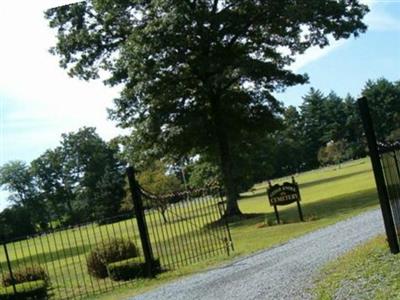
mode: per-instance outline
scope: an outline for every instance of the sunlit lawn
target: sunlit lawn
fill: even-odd
[[[399,299],[400,295],[400,284],[399,280],[400,274],[400,263],[399,256],[391,254],[384,236],[380,236],[373,239],[365,244],[358,247],[341,257],[325,266],[318,278],[314,292],[316,299],[326,300],[331,299],[381,299],[379,300]]]
[[[293,238],[344,219],[376,206],[377,200],[369,159],[362,159],[337,166],[310,171],[296,176],[296,180],[299,184],[302,197],[302,205],[305,221],[300,223],[296,203],[279,208],[283,225],[276,225],[275,216],[266,196],[266,183],[257,184],[251,191],[243,194],[239,203],[241,211],[248,217],[234,221],[230,224],[235,250],[229,258],[225,253],[197,262],[163,273],[153,280],[145,279],[137,280],[124,287],[119,287],[108,279],[99,281],[92,278],[87,274],[86,257],[90,250],[103,240],[107,240],[114,236],[129,239],[139,244],[135,218],[103,226],[91,225],[79,228],[73,228],[63,231],[9,244],[8,246],[13,266],[33,263],[42,265],[49,273],[53,288],[49,292],[57,297],[68,298],[76,296],[85,291],[93,293],[107,288],[113,290],[108,294],[92,297],[99,299],[114,299],[143,292],[163,283],[228,261],[233,258],[273,246]],[[181,254],[176,252],[167,241],[171,239],[184,245],[188,252],[200,251],[199,246],[187,242],[194,231],[199,234],[199,229],[218,218],[217,214],[210,215],[209,203],[192,203],[190,209],[190,219],[171,210],[168,216],[170,222],[165,225],[158,214],[151,214],[147,216],[151,223],[150,228],[164,228],[165,235],[158,237],[159,243],[152,246],[156,255],[167,264],[171,260],[177,260]],[[2,272],[6,272],[5,256],[4,251],[0,250],[0,264]],[[154,231],[150,229],[151,240],[155,240]],[[276,180],[272,183],[281,182],[290,178]]]
[[[140,293],[153,288],[161,284],[183,276],[203,271],[209,267],[228,262],[232,258],[252,253],[284,242],[290,239],[350,217],[372,208],[376,208],[378,203],[369,158],[346,163],[340,166],[319,169],[301,174],[295,177],[300,186],[300,190],[302,197],[302,207],[306,222],[299,222],[297,208],[295,204],[279,208],[280,214],[285,224],[268,226],[276,220],[273,212],[273,208],[269,206],[266,194],[266,183],[257,184],[251,192],[244,193],[240,202],[240,208],[246,214],[252,215],[254,217],[233,222],[230,226],[235,247],[235,253],[230,257],[224,255],[215,257],[197,264],[191,265],[172,272],[167,272],[158,276],[157,280],[144,280],[136,282],[135,287],[126,287],[95,298],[98,299],[117,299]],[[287,178],[272,182],[276,183],[291,179]]]

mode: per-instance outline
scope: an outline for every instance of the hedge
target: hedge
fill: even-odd
[[[19,268],[13,271],[13,275],[12,277],[10,273],[3,274],[2,283],[5,287],[11,286],[14,284],[18,284],[26,282],[31,282],[41,280],[43,280],[48,286],[49,282],[49,277],[47,273],[41,266],[37,265],[31,265],[33,266],[22,267],[24,268]]]
[[[103,244],[100,244],[94,249],[90,252],[87,258],[87,264],[88,272],[91,276],[102,279],[108,277],[107,265],[111,263],[128,259],[138,257],[139,253],[137,248],[134,243],[128,240],[122,239],[113,239],[108,242]]]
[[[115,281],[128,280],[141,277],[146,277],[147,275],[146,265],[140,257],[135,257],[137,258],[132,258],[108,264],[107,266],[108,272],[110,279]],[[155,259],[153,265],[153,272],[155,273],[160,271],[160,263],[158,259]]]
[[[12,286],[4,287],[0,287],[0,300],[9,300],[32,299],[47,299],[47,283],[43,280],[35,280],[37,281],[32,281],[16,284],[15,287],[18,294],[14,294],[14,290]]]

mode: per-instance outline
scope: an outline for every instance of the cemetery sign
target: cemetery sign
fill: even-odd
[[[303,221],[303,216],[300,204],[301,198],[298,185],[295,181],[293,176],[292,178],[292,182],[285,182],[281,185],[277,184],[273,185],[269,181],[269,188],[267,189],[267,193],[269,200],[270,205],[274,207],[275,213],[277,219],[278,225],[280,222],[279,214],[276,206],[283,205],[287,205],[295,202],[297,203],[300,220]]]

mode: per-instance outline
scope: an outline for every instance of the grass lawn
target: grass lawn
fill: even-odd
[[[163,283],[225,263],[235,257],[253,253],[284,242],[290,239],[331,224],[377,206],[378,203],[369,159],[362,159],[333,167],[325,168],[299,174],[296,179],[300,186],[303,212],[306,222],[299,221],[296,204],[278,208],[284,225],[274,225],[275,217],[273,210],[269,205],[266,194],[266,183],[257,184],[251,191],[243,194],[239,203],[240,208],[249,218],[238,220],[230,224],[235,250],[228,258],[226,254],[221,254],[197,263],[193,262],[176,270],[160,274],[156,280],[135,280],[123,286],[108,279],[95,280],[88,275],[86,267],[86,257],[93,247],[113,236],[131,240],[139,244],[135,218],[109,224],[99,225],[94,224],[39,236],[25,240],[8,244],[8,248],[13,269],[23,265],[38,264],[45,268],[50,276],[52,288],[49,292],[56,298],[74,298],[82,294],[91,293],[107,289],[113,291],[107,294],[92,296],[91,299],[116,299],[146,291]],[[174,259],[181,254],[169,247],[161,247],[161,244],[169,245],[168,240],[175,240],[183,245],[183,249],[191,247],[193,251],[201,250],[198,246],[188,243],[193,223],[199,228],[206,226],[206,222],[215,221],[218,216],[209,214],[210,203],[196,201],[191,204],[190,219],[186,220],[185,216],[169,214],[170,222],[166,224],[154,213],[147,214],[155,228],[163,227],[167,234],[153,246],[156,255],[162,260]],[[7,272],[5,253],[1,246],[0,251],[0,276]],[[150,238],[154,240],[154,234],[149,224]],[[276,183],[291,179],[283,178],[272,182]],[[174,227],[180,227],[179,231],[174,231]],[[198,234],[204,231],[196,229]]]
[[[391,255],[384,236],[380,236],[357,248],[324,267],[320,278],[314,291],[317,299],[400,299],[400,264],[399,255]]]
[[[158,276],[157,280],[142,280],[135,282],[135,286],[119,288],[108,294],[90,298],[103,300],[120,299],[140,293],[183,276],[203,271],[208,268],[228,262],[232,258],[252,253],[284,242],[290,239],[350,217],[377,206],[378,202],[369,159],[362,159],[333,167],[324,168],[300,174],[295,178],[299,184],[302,197],[302,207],[306,222],[299,222],[296,204],[279,208],[281,219],[285,221],[283,225],[268,225],[275,221],[273,210],[269,205],[266,194],[266,183],[257,184],[252,190],[252,192],[244,193],[239,203],[242,212],[253,215],[251,218],[234,222],[230,225],[235,248],[235,252],[229,258],[223,255],[195,264],[181,268],[179,271],[167,272]],[[273,182],[275,183],[291,179],[284,178]]]

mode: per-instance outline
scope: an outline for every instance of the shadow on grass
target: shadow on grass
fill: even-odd
[[[263,188],[263,190],[259,192],[255,192],[247,195],[240,195],[240,199],[239,200],[252,198],[260,196],[265,195],[267,194],[266,189],[267,188]]]
[[[359,175],[365,173],[369,173],[373,171],[369,169],[365,169],[367,170],[363,170],[346,174],[339,175],[328,177],[330,178],[324,178],[311,181],[308,181],[303,183],[299,183],[300,190],[301,189],[307,188],[322,184],[331,183],[337,181],[346,179],[356,175]],[[265,195],[267,194],[266,189],[268,188],[264,187],[263,188],[259,188],[255,191],[253,192],[249,192],[248,191],[246,195],[240,195],[240,200],[254,198]],[[285,180],[290,182],[290,178],[289,180]],[[272,183],[274,184],[273,180]]]
[[[352,177],[356,175],[359,175],[364,173],[368,173],[373,172],[369,169],[365,169],[367,170],[363,170],[355,172],[354,172],[347,174],[338,175],[334,176],[330,176],[329,178],[324,178],[316,180],[300,183],[299,184],[300,189],[303,188],[307,188],[322,184],[330,183],[335,181],[342,180]]]
[[[348,214],[355,210],[365,209],[374,205],[378,204],[378,196],[375,188],[369,189],[352,193],[348,193],[338,196],[330,198],[325,198],[313,203],[302,203],[302,210],[306,221],[316,220],[326,218],[333,218],[344,214]],[[255,225],[267,219],[270,220],[275,220],[275,215],[272,211],[268,213],[260,214],[246,214],[242,217],[237,219],[230,219],[230,227],[238,227],[242,226]],[[297,207],[295,203],[294,203],[284,209],[278,207],[280,216],[284,223],[295,223],[300,222],[299,219]]]
[[[59,261],[64,260],[68,258],[83,254],[90,250],[90,245],[81,245],[80,247],[72,246],[72,247],[49,252],[36,254],[30,253],[28,252],[33,250],[28,250],[28,248],[25,249],[26,253],[24,257],[21,257],[21,254],[17,255],[12,249],[9,245],[9,254],[12,266],[12,268],[16,268],[24,266],[29,266],[33,264],[37,264],[40,265],[48,263],[54,263],[55,261]],[[0,263],[0,270],[8,270],[6,261]],[[30,245],[32,248],[33,249],[33,245]]]

